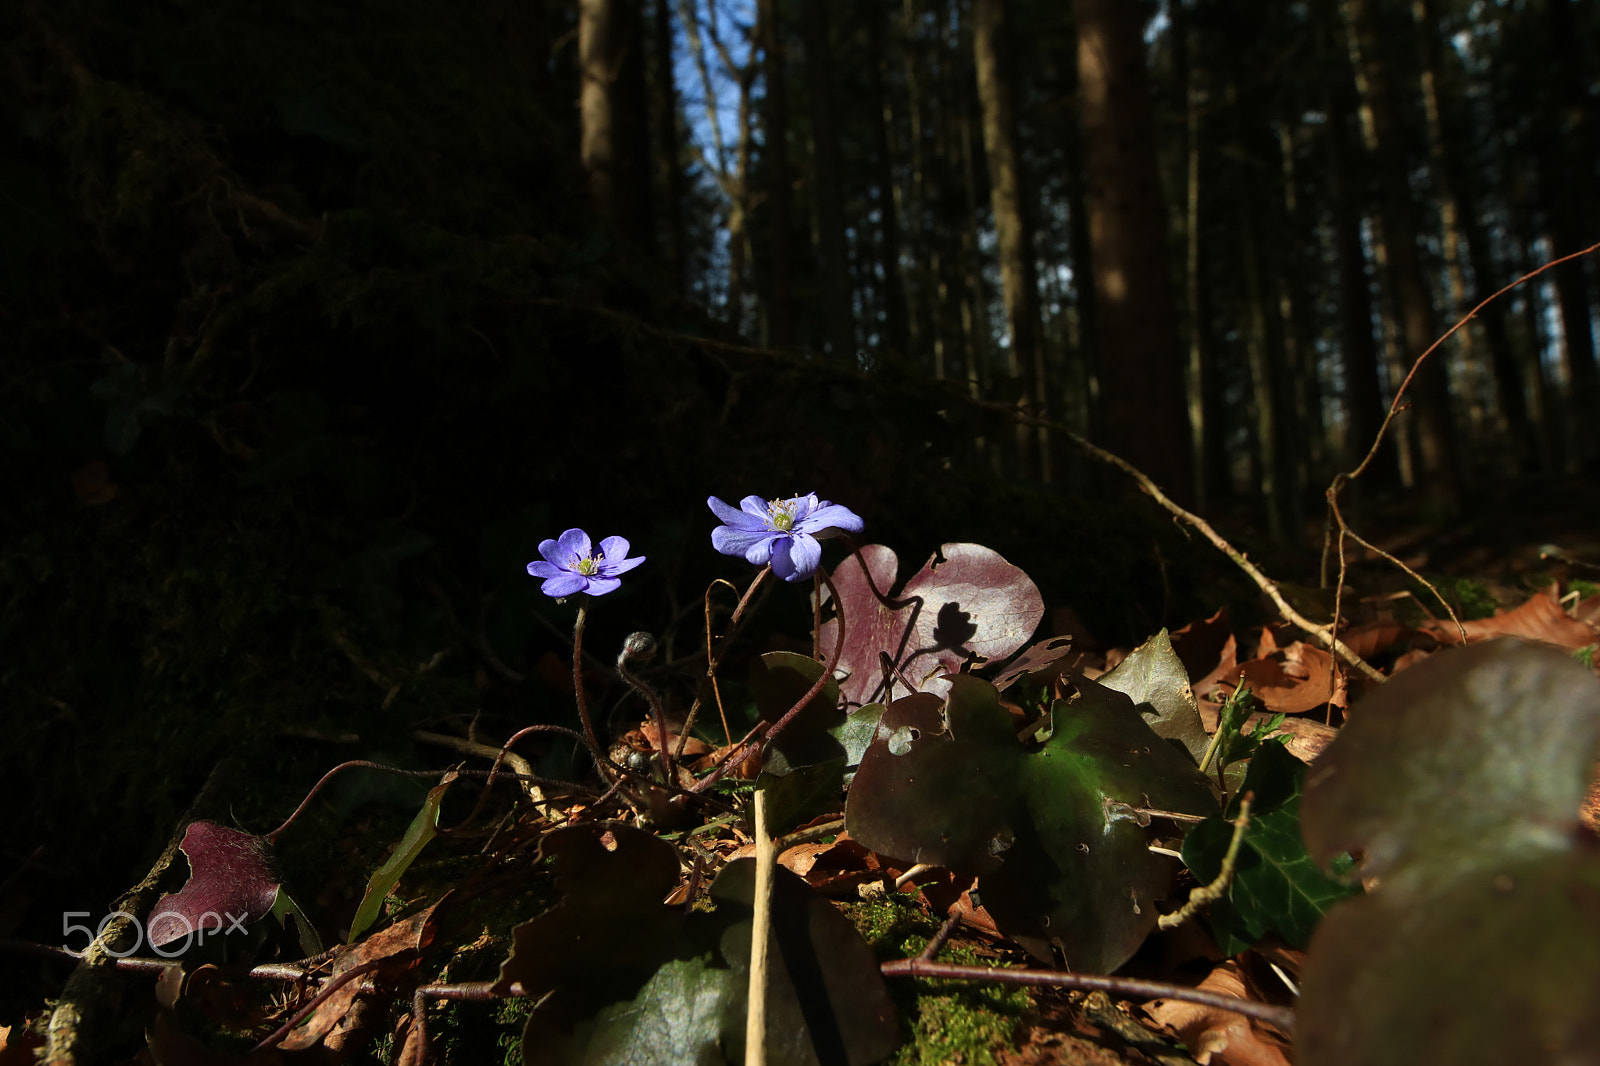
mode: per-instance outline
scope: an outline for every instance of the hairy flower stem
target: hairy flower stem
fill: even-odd
[[[707,666],[706,678],[721,711],[720,692],[717,685],[716,671],[723,655],[730,645],[745,611],[757,591],[771,571],[770,566],[761,569],[742,595],[730,619],[728,628],[719,644],[714,637],[710,593],[719,583],[736,590],[736,586],[719,578],[710,585],[704,598]],[[674,760],[681,760],[684,747],[703,702],[703,696],[697,695],[686,716],[673,756]],[[724,715],[723,721],[726,732],[726,720]]]
[[[845,634],[845,619],[841,613],[833,652],[817,679],[786,713],[764,731],[759,725],[746,736],[741,751],[696,783],[693,792],[702,792],[757,753],[765,750],[766,746],[820,693],[833,674],[841,657]],[[825,583],[835,603],[839,602],[838,593],[830,578],[819,569],[814,576],[815,588],[814,594],[820,596],[821,585]]]
[[[587,603],[580,600],[573,633],[573,679],[576,703],[585,739],[602,779],[609,782],[614,780],[610,761],[596,734],[588,711],[582,675],[582,640],[587,618]]]

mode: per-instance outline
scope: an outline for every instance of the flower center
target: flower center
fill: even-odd
[[[768,502],[769,516],[769,524],[776,532],[789,532],[794,526],[798,504],[798,500],[774,500]]]
[[[600,558],[592,556],[585,558],[574,555],[569,570],[584,576],[594,576],[599,570]]]

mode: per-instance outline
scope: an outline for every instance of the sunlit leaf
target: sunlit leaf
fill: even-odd
[[[389,857],[370,877],[364,897],[353,919],[348,941],[354,943],[377,920],[385,900],[437,831],[440,805],[448,788],[458,775],[450,773],[428,793],[422,807]]]
[[[220,933],[234,926],[252,923],[271,911],[278,895],[280,880],[273,867],[271,844],[266,839],[201,819],[188,825],[180,847],[188,859],[192,875],[178,892],[162,896],[152,909],[145,931],[151,948],[161,947],[197,932]]]
[[[887,546],[869,545],[840,564],[831,576],[839,598],[834,607],[839,616],[824,623],[819,634],[821,648],[832,650],[841,617],[845,626],[840,691],[850,705],[861,705],[882,698],[887,689],[883,656],[914,689],[943,695],[947,690],[943,675],[957,671],[970,659],[981,661],[1004,658],[1029,641],[1043,613],[1043,600],[1029,576],[992,550],[977,544],[948,543],[899,589],[894,589],[899,561]],[[906,686],[897,679],[894,686],[903,694]],[[873,588],[890,602],[881,601]]]
[[[1097,680],[1100,684],[1128,696],[1157,735],[1180,744],[1198,765],[1209,742],[1189,680],[1187,669],[1175,653],[1167,631],[1163,629],[1129,655],[1114,669]]]

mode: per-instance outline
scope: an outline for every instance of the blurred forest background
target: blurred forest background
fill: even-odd
[[[746,572],[710,552],[705,496],[820,494],[852,507],[910,571],[943,540],[991,544],[1107,640],[1128,642],[1209,612],[1228,595],[1203,552],[1040,421],[1066,427],[1120,453],[1259,552],[1314,548],[1323,488],[1361,460],[1410,363],[1468,308],[1524,272],[1596,240],[1600,26],[1592,0],[900,0],[484,0],[480,3],[14,0],[0,8],[0,671],[8,815],[0,857],[0,932],[52,937],[60,904],[96,909],[140,873],[219,758],[242,757],[230,808],[255,828],[281,817],[322,769],[347,756],[435,766],[446,754],[412,745],[413,727],[503,737],[524,723],[571,720],[559,659],[573,610],[543,601],[522,567],[569,525],[629,537],[650,562],[597,608],[590,638],[599,655],[636,627],[663,634],[670,662],[695,652],[706,582]],[[1422,366],[1403,416],[1359,486],[1368,499],[1400,497],[1440,522],[1488,484],[1593,469],[1600,447],[1594,264],[1579,258],[1490,305]],[[803,641],[809,617],[798,590],[782,590],[795,621],[786,636]],[[576,772],[566,752],[540,764],[554,776]]]

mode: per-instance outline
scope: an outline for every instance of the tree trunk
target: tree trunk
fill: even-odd
[[[842,169],[834,105],[830,56],[831,45],[824,0],[802,0],[805,64],[813,134],[814,200],[817,222],[824,319],[830,352],[837,361],[854,364],[857,350],[843,205]]]
[[[658,180],[663,192],[663,230],[665,238],[667,267],[673,284],[673,295],[683,296],[686,284],[686,239],[683,219],[684,179],[679,153],[681,145],[674,63],[672,20],[668,0],[654,0],[656,85],[653,97],[655,105],[655,125],[658,141],[656,157]]]
[[[649,253],[654,247],[649,178],[649,143],[645,101],[640,4],[626,0],[580,0],[578,53],[582,81],[580,95],[581,136],[580,157],[588,176],[589,192],[596,211],[611,224],[618,237],[636,253]]]
[[[1421,214],[1411,196],[1407,163],[1401,146],[1406,135],[1399,118],[1397,89],[1379,45],[1382,38],[1372,0],[1342,0],[1348,43],[1362,101],[1362,130],[1378,171],[1381,228],[1396,306],[1402,361],[1410,368],[1440,335],[1438,320],[1419,248],[1422,237],[1413,221]],[[1459,508],[1462,478],[1451,406],[1447,362],[1437,351],[1419,366],[1407,390],[1414,403],[1423,495],[1436,510],[1453,511]]]
[[[1078,67],[1094,277],[1102,410],[1107,444],[1180,500],[1193,499],[1191,443],[1166,244],[1166,225],[1154,144],[1154,129],[1138,6],[1119,0],[1073,0],[1078,36]]]
[[[767,345],[786,349],[793,344],[790,268],[790,178],[787,147],[788,116],[784,61],[775,0],[759,0],[758,21],[766,86],[764,117],[767,182],[766,210],[769,234],[769,288],[766,301]]]
[[[906,298],[900,265],[901,240],[890,131],[893,109],[885,84],[883,69],[889,60],[884,42],[885,9],[875,5],[865,13],[869,33],[868,100],[875,155],[875,180],[881,223],[880,266],[884,282],[884,320],[888,348],[902,358],[910,357],[909,334],[906,319]]]
[[[1555,99],[1535,121],[1540,133],[1539,184],[1553,255],[1560,256],[1578,251],[1597,240],[1590,206],[1597,192],[1594,170],[1596,157],[1587,72],[1569,0],[1544,0],[1547,36],[1550,43]],[[1600,457],[1600,377],[1592,331],[1587,258],[1563,265],[1551,273],[1558,295],[1568,379],[1569,469],[1583,469]]]
[[[990,179],[990,197],[998,244],[998,257],[1011,343],[1009,373],[1020,390],[1019,407],[1025,405],[1038,417],[1048,417],[1047,389],[1032,230],[1019,150],[1015,107],[1014,66],[1008,62],[1004,0],[975,0],[973,12],[973,41],[978,90],[983,112],[983,132]],[[1041,426],[1036,433],[1019,422],[1017,437],[1019,473],[1048,482],[1052,476],[1048,434]]]

